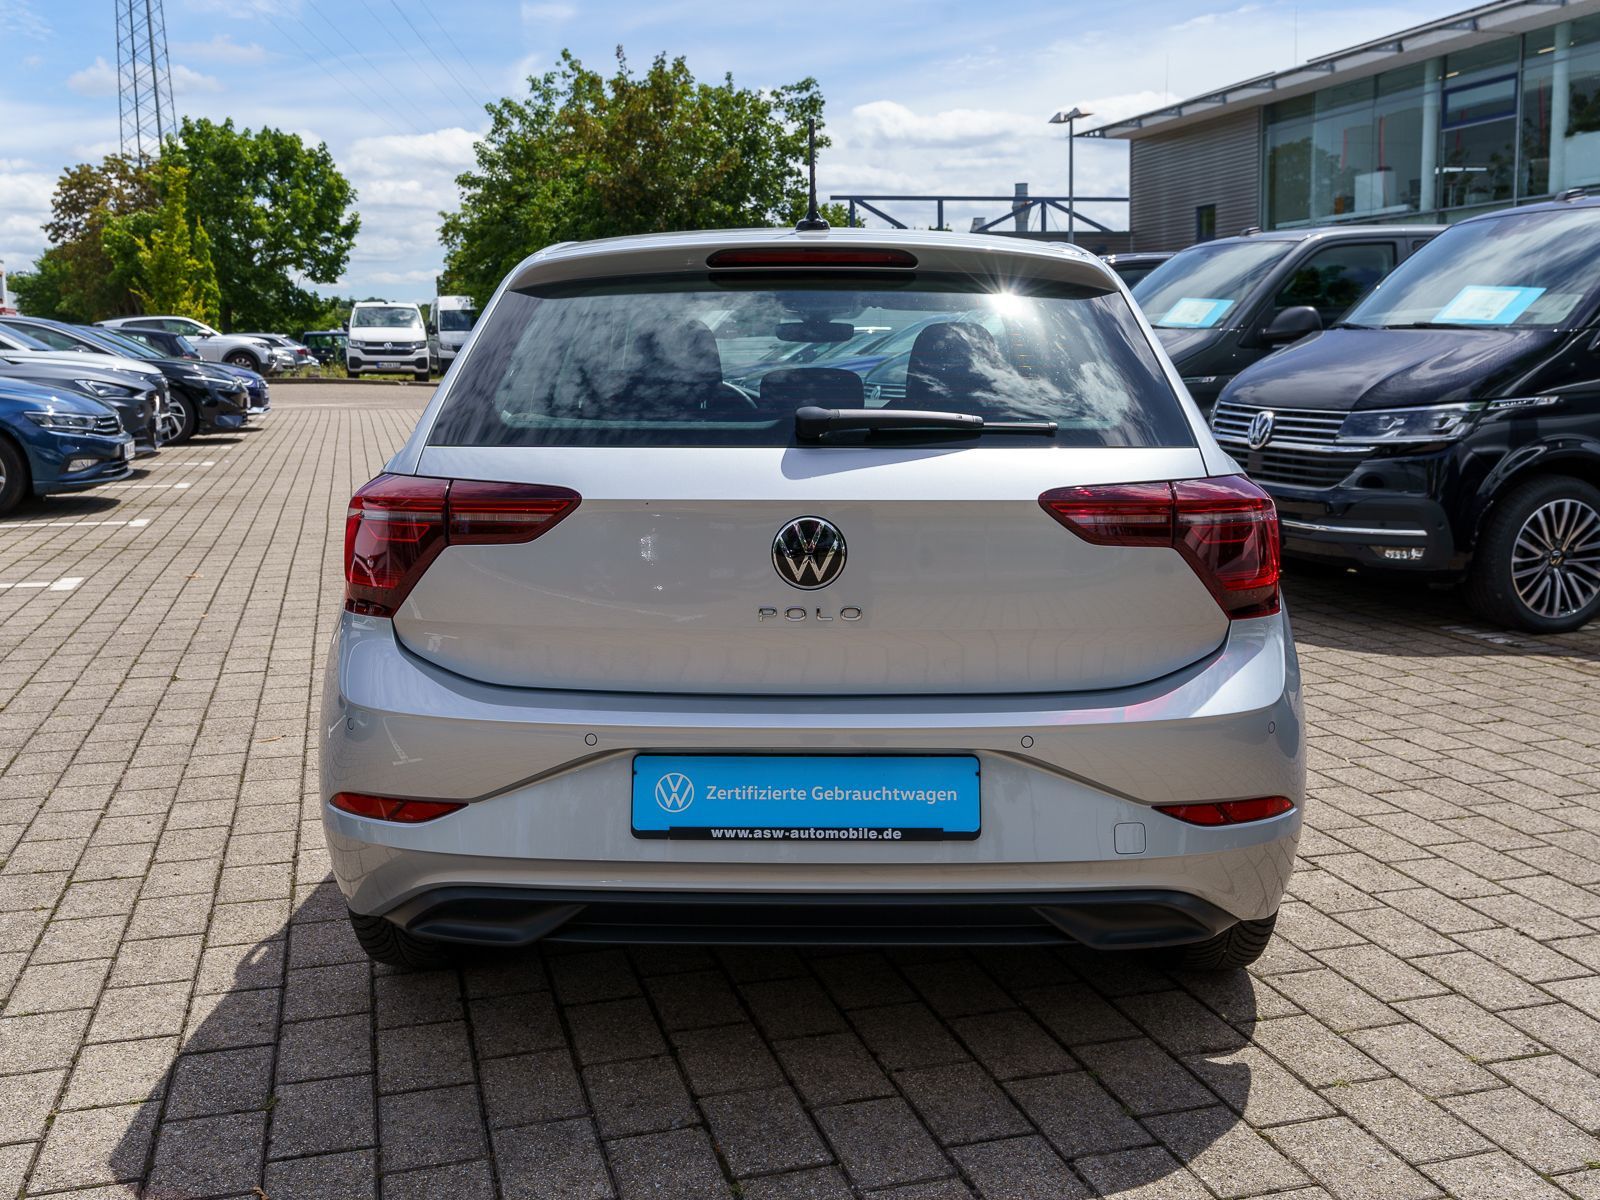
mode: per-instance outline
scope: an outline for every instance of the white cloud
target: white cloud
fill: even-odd
[[[520,10],[522,24],[526,27],[539,27],[566,22],[573,18],[577,11],[574,5],[566,3],[540,3],[523,0]]]
[[[116,95],[119,87],[118,70],[102,56],[97,56],[93,64],[70,75],[67,80],[68,88],[80,95],[92,98],[101,98]],[[175,96],[219,93],[225,90],[221,80],[195,70],[181,63],[171,65],[172,90]]]
[[[1208,12],[1199,14],[1173,26],[1173,31],[1178,32],[1203,27],[1215,26],[1218,22],[1260,11],[1260,5],[1249,4],[1224,12]]]
[[[1011,113],[976,109],[957,109],[921,115],[902,103],[889,100],[879,100],[855,107],[852,111],[853,135],[862,139],[904,146],[947,147],[992,143],[996,138],[1009,138],[1035,119]]]
[[[242,44],[236,43],[228,33],[218,33],[206,42],[175,42],[170,49],[175,53],[219,63],[240,64],[261,63],[267,56],[265,48],[258,43]]]
[[[438,272],[431,269],[414,269],[405,271],[379,271],[367,273],[366,278],[375,283],[387,285],[410,285],[423,284],[432,285]]]
[[[219,79],[194,70],[183,64],[172,64],[171,71],[172,90],[175,96],[191,95],[199,93],[220,93],[226,89]]]
[[[118,88],[117,70],[102,56],[97,56],[93,64],[70,75],[67,80],[68,87],[78,94],[89,97],[102,97],[116,95]]]
[[[453,177],[474,163],[474,147],[481,136],[458,126],[420,134],[365,137],[356,139],[345,161],[347,168],[356,172],[378,176],[400,175],[410,178],[415,176],[418,168],[447,169]]]
[[[1101,97],[1081,102],[1079,106],[1093,115],[1089,120],[1078,125],[1080,131],[1121,120],[1175,103],[1180,98],[1170,93],[1150,90]]]
[[[0,35],[13,35],[38,40],[46,39],[53,32],[50,24],[35,11],[29,0],[0,0]]]

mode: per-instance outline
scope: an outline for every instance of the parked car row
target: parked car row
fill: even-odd
[[[31,496],[84,489],[127,477],[135,458],[157,454],[161,446],[186,442],[198,434],[237,430],[271,411],[267,381],[254,370],[226,362],[207,362],[184,335],[117,322],[114,327],[77,325],[42,318],[0,315],[0,516],[9,512]]]
[[[1489,213],[1448,227],[1374,226],[1254,234],[1206,243],[1176,254],[1132,289],[1222,446],[1277,502],[1287,556],[1463,583],[1472,608],[1496,622],[1540,634],[1574,630],[1600,614],[1600,198],[1574,193],[1551,202]]]

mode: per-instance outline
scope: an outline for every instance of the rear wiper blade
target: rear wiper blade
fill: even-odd
[[[1055,421],[987,421],[980,415],[928,410],[890,409],[832,409],[805,405],[795,411],[795,433],[801,440],[819,440],[831,433],[886,430],[899,431],[925,430],[964,433],[975,436],[987,433],[1011,433],[1053,436],[1059,428]]]

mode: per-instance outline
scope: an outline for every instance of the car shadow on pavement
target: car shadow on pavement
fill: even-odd
[[[1285,592],[1297,642],[1307,646],[1335,649],[1357,648],[1364,653],[1423,659],[1494,653],[1600,659],[1600,621],[1568,634],[1543,635],[1508,629],[1480,617],[1469,608],[1461,590],[1432,587],[1415,579],[1390,578],[1295,565],[1285,575]]]
[[[282,904],[254,941],[228,944],[254,917],[216,908],[185,1017],[182,986],[170,985],[171,1004],[140,1019],[177,1037],[133,1043],[116,1075],[145,1070],[141,1102],[122,1105],[115,1142],[66,1128],[86,1114],[60,1113],[55,1132],[82,1143],[76,1154],[46,1149],[34,1189],[121,1182],[148,1200],[258,1196],[276,1200],[364,1200],[383,1200],[767,1195],[856,1196],[893,1185],[943,1181],[949,1195],[1119,1195],[1190,1170],[1208,1179],[1206,1151],[1241,1125],[1261,1057],[1250,1045],[1257,991],[1248,973],[1171,976],[1147,958],[1054,948],[923,950],[567,946],[467,956],[451,971],[413,972],[369,965],[355,941],[331,880],[304,892],[285,929]],[[1280,1159],[1287,1184],[1299,1173]]]
[[[64,493],[41,497],[33,497],[23,502],[7,519],[7,524],[21,524],[40,521],[69,520],[101,514],[117,507],[120,502],[116,496],[99,493]]]

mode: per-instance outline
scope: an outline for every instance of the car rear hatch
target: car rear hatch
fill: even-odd
[[[428,548],[395,596],[373,591],[357,610],[392,616],[397,637],[415,656],[471,679],[514,687],[684,693],[834,695],[1038,692],[1123,687],[1174,672],[1217,649],[1229,625],[1213,587],[1167,536],[1104,537],[1043,504],[1045,493],[1147,482],[1133,499],[1170,507],[1169,481],[1207,476],[1205,458],[1149,343],[1107,271],[1060,255],[1027,279],[1010,259],[967,251],[986,270],[880,270],[807,272],[803,283],[772,269],[683,273],[619,281],[591,263],[596,282],[533,279],[490,306],[415,459],[391,488]],[[868,410],[860,376],[830,365],[772,370],[741,394],[702,314],[723,311],[744,304],[738,333],[771,329],[770,359],[792,362],[884,325],[917,330],[903,365],[905,397],[880,408],[982,415],[983,432],[899,430],[812,436],[799,427],[797,407]],[[428,521],[453,530],[429,542]],[[354,559],[371,560],[374,544],[361,542]]]
[[[551,484],[578,492],[583,500],[554,528],[528,545],[450,545],[429,568],[394,617],[400,641],[420,657],[475,680],[529,687],[686,692],[851,694],[1045,691],[1129,685],[1174,671],[1219,646],[1229,622],[1194,571],[1169,547],[1094,546],[1070,534],[1040,509],[1039,494],[1064,485],[1205,474],[1198,450],[1045,452],[824,449],[613,450],[429,448],[421,469],[430,476]],[[790,521],[822,517],[842,534],[844,566],[825,588],[796,588],[774,564],[774,541]]]

